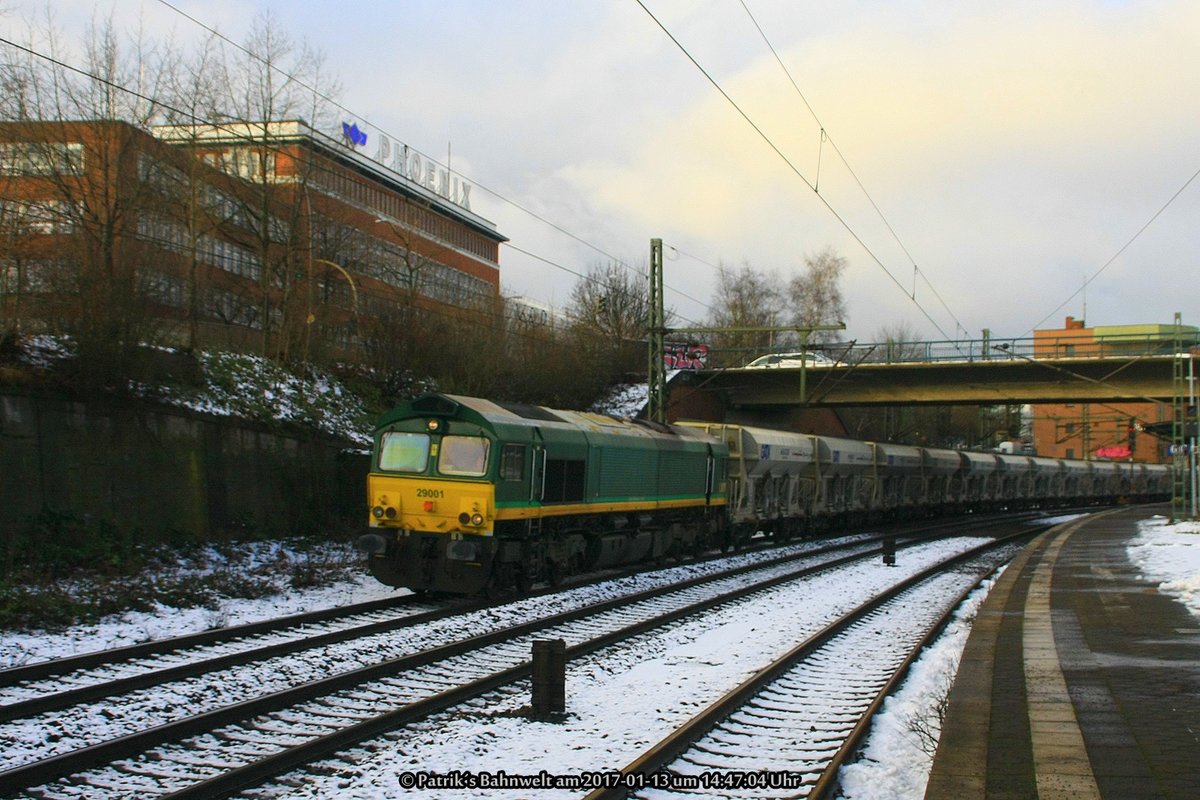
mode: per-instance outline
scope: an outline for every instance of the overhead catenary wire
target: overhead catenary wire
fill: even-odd
[[[95,81],[107,87],[127,94],[138,99],[198,123],[211,124],[214,129],[238,136],[243,132],[220,123],[209,123],[188,111],[178,108],[160,100],[120,85],[108,79],[54,57],[0,36],[0,43],[90,80]],[[552,260],[506,243],[508,247],[551,266],[574,275],[584,280],[597,283],[603,288],[608,288],[605,284],[588,275],[576,271]],[[434,310],[429,312],[450,319],[458,319],[447,313]],[[267,149],[278,155],[285,151],[269,145]],[[530,337],[518,333],[525,339]]]
[[[913,264],[915,276],[919,276],[954,320],[958,328],[966,332],[966,328],[958,319],[917,264],[831,137],[828,137],[827,131],[768,38],[744,0],[739,1],[807,109],[820,128],[821,144],[827,139],[850,174],[893,237],[898,245]],[[1187,188],[1200,174],[1197,169],[1172,196],[1118,251],[1083,282],[1082,286],[1020,336],[1028,336],[1046,322],[1080,294],[1130,247],[1141,235]],[[818,157],[818,177],[821,163]],[[916,292],[914,280],[913,298]]]
[[[886,266],[848,222],[817,189],[816,187],[747,113],[660,20],[650,10],[642,0],[635,0],[640,7],[737,113],[778,157],[782,160],[789,170],[805,184],[851,237],[900,290],[918,309],[930,324],[946,339],[951,338],[916,298],[909,295],[902,282]]]
[[[803,104],[819,127],[820,135],[816,179],[813,188],[816,192],[819,185],[821,162],[824,144],[827,140],[839,159],[892,237],[914,268],[914,284],[909,298],[916,302],[916,276],[920,276],[958,328],[966,331],[965,327],[936,290],[932,283],[919,267],[913,257],[842,152],[833,139],[802,91],[773,44],[744,0],[738,0]]]
[[[1176,191],[1114,254],[1089,277],[1085,279],[1081,287],[1074,292],[1021,336],[1028,336],[1056,314],[1082,292],[1086,291],[1087,286],[1094,281],[1126,251],[1174,202],[1200,175],[1200,169],[1196,170]]]

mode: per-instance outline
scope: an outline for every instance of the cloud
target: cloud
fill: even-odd
[[[796,40],[773,36],[775,45],[833,138],[934,286],[971,328],[994,324],[1010,328],[1034,322],[1019,290],[1037,287],[1063,298],[1116,251],[1199,164],[1193,162],[1200,66],[1194,42],[1200,29],[1200,8],[1163,3],[1120,6],[1023,4],[934,11],[923,21],[912,21],[912,6],[878,10],[874,19]],[[598,151],[560,167],[555,174],[604,213],[640,229],[669,229],[713,247],[729,263],[747,257],[765,267],[787,267],[801,253],[833,242],[853,263],[852,310],[861,314],[874,303],[891,307],[902,292],[873,260],[872,253],[903,285],[911,282],[912,266],[826,142],[821,154],[820,193],[872,251],[859,247],[807,186],[714,89],[706,88],[678,113],[663,116],[628,150]],[[811,184],[815,183],[820,131],[766,51],[718,80]],[[921,312],[908,302],[908,314],[924,322]]]

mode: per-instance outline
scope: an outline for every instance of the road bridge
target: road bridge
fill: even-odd
[[[727,408],[764,409],[804,406],[815,407],[911,405],[984,405],[1058,403],[1113,403],[1159,401],[1170,403],[1175,394],[1176,344],[1156,336],[1115,342],[1091,342],[1087,347],[1050,345],[1044,340],[982,340],[941,343],[909,343],[901,346],[902,352],[887,353],[885,345],[852,345],[824,349],[835,361],[811,363],[799,358],[791,367],[712,369],[699,371],[690,383],[700,391],[718,394]],[[1184,345],[1185,352],[1195,346],[1194,335]]]
[[[719,392],[733,407],[799,406],[841,406],[1069,403],[1171,401],[1174,391],[1172,355],[1155,355],[1138,357],[1072,358],[916,363],[873,363],[821,365],[780,369],[733,369],[700,371],[694,384],[703,390]]]

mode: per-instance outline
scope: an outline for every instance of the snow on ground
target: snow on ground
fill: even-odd
[[[525,718],[520,709],[529,702],[528,688],[494,693],[485,706],[434,719],[414,730],[382,738],[359,755],[355,768],[338,770],[330,761],[305,775],[304,784],[277,796],[294,800],[333,796],[363,800],[391,798],[523,798],[532,793],[467,787],[454,791],[406,789],[399,781],[422,773],[445,776],[459,770],[517,775],[580,775],[621,769],[652,744],[766,664],[844,612],[895,582],[897,575],[913,572],[983,541],[964,537],[934,541],[907,550],[898,568],[872,562],[816,575],[801,582],[776,587],[709,615],[654,631],[632,642],[572,661],[567,670],[568,712],[560,722],[537,722]],[[582,792],[542,790],[535,794],[548,800],[580,796]],[[961,576],[947,576],[945,595],[953,596],[961,585]],[[778,770],[764,754],[762,763],[745,769]],[[906,618],[921,617],[911,609]]]
[[[873,724],[871,735],[860,762],[842,769],[843,796],[854,800],[874,800],[878,798],[919,798],[923,796],[932,759],[928,743],[916,729],[936,719],[935,706],[950,690],[970,627],[964,618],[971,618],[986,596],[986,590],[974,592],[945,634],[918,661],[897,693],[888,699]],[[1186,521],[1171,525],[1166,517],[1156,516],[1139,522],[1139,535],[1126,547],[1130,561],[1148,581],[1158,586],[1159,590],[1182,601],[1193,615],[1200,617],[1200,521]],[[1075,515],[1054,519],[1055,524],[1070,521]]]
[[[870,735],[858,761],[843,768],[840,775],[843,797],[855,800],[895,800],[899,798],[921,798],[924,794],[940,727],[937,710],[949,693],[976,613],[999,576],[1000,572],[968,596],[943,634],[914,662],[906,679],[896,693],[887,699],[873,721]]]
[[[74,626],[60,631],[32,630],[0,630],[0,670],[28,663],[109,649],[300,613],[364,602],[409,592],[382,585],[363,570],[350,578],[320,587],[284,591],[257,599],[225,598],[210,607],[179,608],[161,605],[150,611],[132,611],[106,617],[95,623]],[[235,569],[258,574],[266,564],[283,560],[290,563],[307,557],[276,541],[243,544],[241,557],[231,564],[225,555],[210,548],[199,558],[181,562],[172,573],[173,577],[201,574],[218,569]],[[330,559],[357,558],[349,544],[341,547],[332,545],[323,552]]]
[[[1130,560],[1148,580],[1156,584],[1161,592],[1177,599],[1185,605],[1194,616],[1200,617],[1200,521],[1182,521],[1172,526],[1166,517],[1156,516],[1139,523],[1139,534],[1126,549]]]
[[[325,588],[298,590],[258,600],[227,600],[215,609],[160,608],[152,612],[133,612],[57,633],[0,631],[0,666],[11,666],[23,659],[56,657],[208,629],[216,624],[231,625],[292,613],[380,598],[397,592],[363,574]],[[922,795],[931,759],[909,721],[929,718],[937,701],[949,688],[976,609],[987,593],[985,588],[973,593],[947,632],[915,665],[904,685],[887,703],[876,721],[863,759],[842,771],[846,798],[917,798]],[[1181,599],[1195,615],[1200,616],[1200,523],[1186,522],[1171,526],[1163,516],[1142,521],[1139,534],[1130,544],[1127,551],[1134,566],[1163,592]],[[476,709],[481,729],[490,727],[489,736],[497,733],[497,719],[484,709]],[[682,650],[672,658],[695,657],[693,653]],[[728,641],[711,652],[722,652]]]

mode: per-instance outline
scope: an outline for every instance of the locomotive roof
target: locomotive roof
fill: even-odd
[[[555,425],[593,432],[643,436],[649,438],[665,437],[676,439],[708,439],[697,432],[679,427],[661,425],[643,420],[622,419],[600,413],[552,409],[537,405],[497,401],[458,395],[433,393],[422,395],[407,403],[402,403],[384,415],[376,425],[377,429],[399,420],[419,416],[457,417],[466,418],[491,427],[498,425],[537,426]]]

